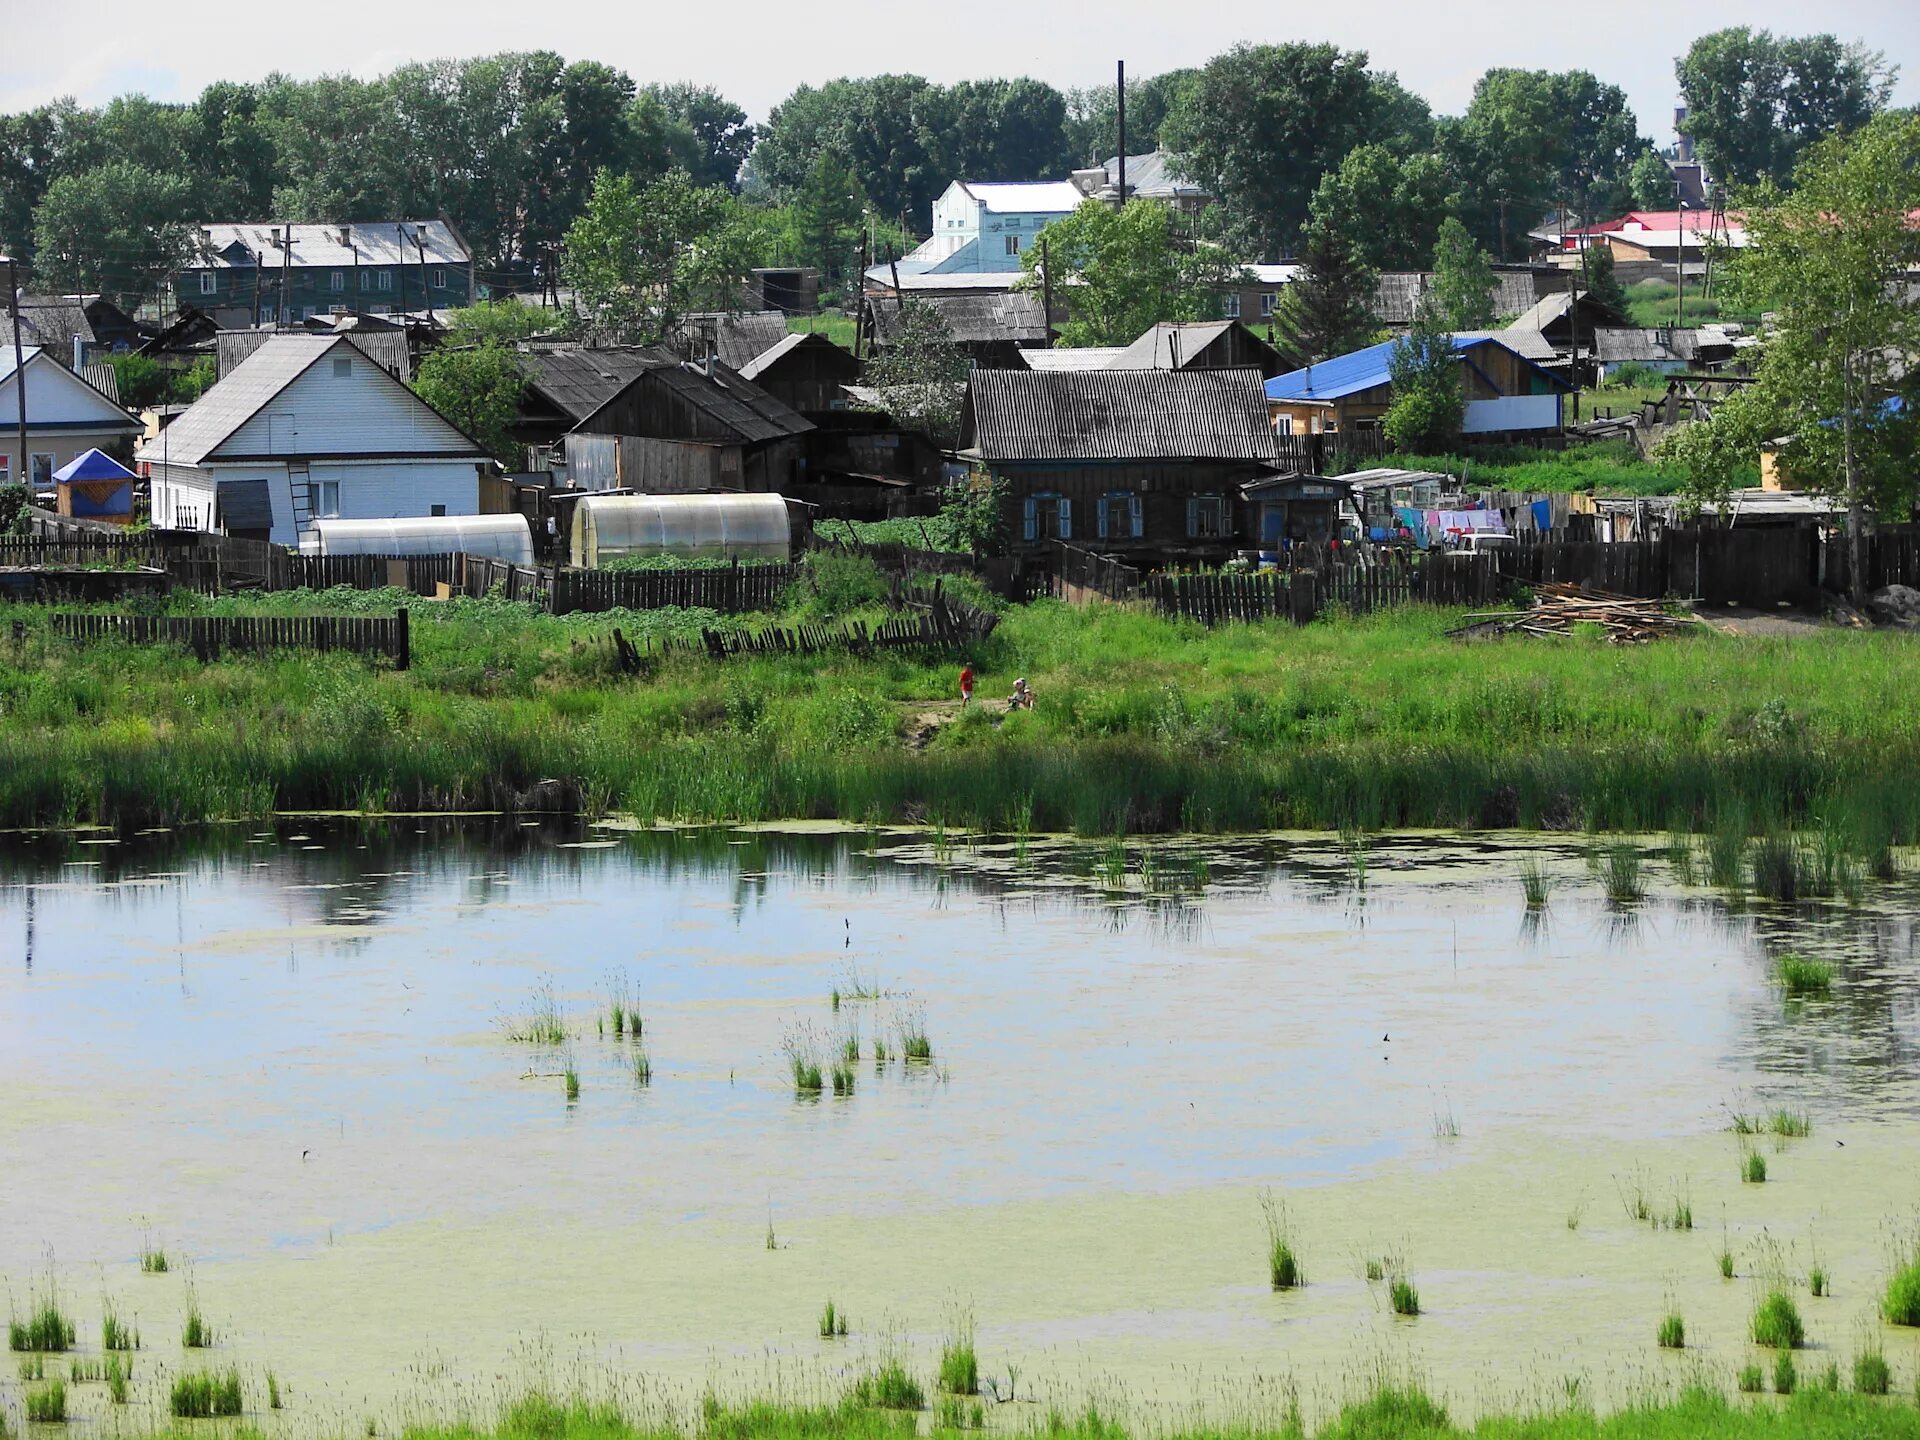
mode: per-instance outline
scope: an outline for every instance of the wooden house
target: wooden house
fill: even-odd
[[[91,449],[125,452],[141,428],[139,422],[85,374],[77,374],[63,363],[58,352],[35,346],[21,349],[21,370],[16,370],[13,345],[0,345],[0,484],[27,482],[38,492],[53,491],[55,471]],[[20,454],[18,387],[25,378],[26,455]]]
[[[508,503],[494,462],[481,446],[343,336],[288,334],[272,337],[136,453],[151,482],[151,510],[155,523],[173,528],[221,531],[293,545],[309,538],[314,519],[380,519],[488,514]]]
[[[1044,303],[1041,295],[1027,291],[947,294],[943,293],[913,294],[908,297],[932,308],[940,317],[956,345],[979,368],[1023,367],[1022,350],[1046,347],[1049,333]],[[867,300],[875,348],[884,351],[900,328],[901,304],[894,299],[876,298]]]
[[[1056,372],[977,370],[971,375],[962,413],[961,454],[1008,487],[1009,530],[1016,551],[1045,552],[1061,541],[1128,556],[1132,564],[1171,559],[1217,561],[1250,544],[1259,524],[1243,486],[1273,477],[1277,453],[1257,369],[1171,370]]]
[[[844,409],[847,404],[844,387],[859,380],[861,365],[851,352],[818,333],[787,334],[775,345],[738,367],[741,375],[804,416]]]
[[[1216,370],[1254,367],[1267,379],[1295,368],[1299,357],[1285,355],[1236,319],[1214,321],[1158,323],[1109,360],[1107,369]]]
[[[1277,377],[1265,383],[1274,430],[1279,437],[1376,430],[1393,401],[1391,360],[1396,341],[1379,344]],[[1559,432],[1562,424],[1562,401],[1570,386],[1495,336],[1454,336],[1465,406],[1464,433],[1479,436],[1529,436]]]
[[[731,369],[743,372],[749,363],[784,340],[789,333],[787,316],[777,308],[759,311],[729,312],[694,312],[684,315],[675,323],[667,344],[679,357],[702,364],[710,355]]]
[[[1584,362],[1594,351],[1596,330],[1606,328],[1628,328],[1631,323],[1628,317],[1587,291],[1572,289],[1545,296],[1530,309],[1512,321],[1512,329],[1538,332],[1556,351],[1570,354],[1577,346]]]

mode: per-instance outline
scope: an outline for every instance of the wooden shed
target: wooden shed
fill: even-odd
[[[792,333],[739,368],[740,374],[800,414],[813,415],[846,408],[845,385],[858,381],[862,367],[853,354],[821,333]]]

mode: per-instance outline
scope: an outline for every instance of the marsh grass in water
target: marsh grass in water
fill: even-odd
[[[1395,1314],[1407,1317],[1415,1317],[1421,1313],[1421,1300],[1418,1290],[1406,1273],[1393,1275],[1389,1284],[1389,1297],[1391,1306]]]
[[[124,1354],[116,1353],[107,1357],[105,1369],[105,1379],[111,1404],[124,1405],[128,1401],[132,1369],[130,1360]]]
[[[850,1397],[856,1405],[893,1410],[916,1411],[925,1407],[925,1393],[921,1385],[910,1375],[897,1357],[888,1357],[875,1369],[859,1377],[850,1391]]]
[[[825,1087],[824,1073],[819,1058],[818,1042],[811,1029],[803,1026],[789,1030],[783,1040],[783,1052],[787,1059],[790,1078],[797,1098],[819,1097]]]
[[[46,1362],[44,1354],[36,1352],[25,1356],[18,1362],[18,1376],[24,1383],[46,1379]]]
[[[237,1369],[231,1368],[219,1375],[205,1372],[176,1375],[171,1387],[169,1402],[170,1413],[176,1418],[197,1419],[239,1416],[243,1408],[242,1387]]]
[[[1276,1291],[1287,1290],[1306,1285],[1304,1268],[1297,1251],[1287,1207],[1271,1190],[1261,1192],[1260,1200],[1267,1240],[1267,1272],[1271,1288]]]
[[[1782,1395],[1792,1395],[1798,1387],[1797,1369],[1790,1350],[1781,1350],[1774,1359],[1773,1380],[1773,1387],[1776,1393]]]
[[[1744,1150],[1740,1163],[1740,1175],[1743,1183],[1758,1184],[1766,1182],[1768,1175],[1768,1167],[1764,1156],[1758,1150]]]
[[[1553,885],[1551,878],[1541,860],[1536,857],[1529,857],[1520,867],[1520,878],[1527,909],[1531,911],[1545,910],[1549,902]]]
[[[67,1420],[67,1388],[64,1381],[56,1378],[28,1388],[24,1400],[26,1418],[33,1423],[58,1423]]]
[[[83,1357],[77,1356],[69,1361],[67,1378],[69,1383],[77,1386],[82,1384],[99,1383],[105,1379],[105,1369],[103,1361],[97,1357]]]
[[[1896,1255],[1882,1300],[1881,1313],[1886,1323],[1897,1326],[1920,1327],[1920,1237],[1907,1242]]]
[[[195,1349],[214,1347],[215,1339],[213,1329],[205,1320],[194,1298],[189,1296],[187,1317],[183,1329],[182,1344],[184,1348]]]
[[[1685,1349],[1685,1326],[1683,1316],[1676,1312],[1666,1315],[1659,1324],[1657,1335],[1657,1341],[1660,1348],[1675,1350]]]
[[[844,1338],[848,1333],[848,1318],[844,1311],[837,1309],[833,1300],[829,1297],[819,1318],[818,1331],[821,1338]]]
[[[855,1093],[855,1072],[852,1063],[843,1061],[834,1064],[831,1068],[830,1077],[833,1096],[840,1098],[849,1098]]]
[[[925,1026],[924,1015],[916,1013],[901,1020],[899,1027],[900,1051],[907,1062],[930,1062],[934,1054]]]
[[[985,1428],[985,1408],[978,1400],[970,1402],[956,1396],[941,1396],[936,1400],[933,1421],[935,1431],[954,1431],[981,1430]]]
[[[164,1274],[169,1272],[169,1260],[164,1249],[152,1247],[143,1249],[140,1258],[140,1267],[143,1274]]]
[[[277,1411],[283,1408],[282,1394],[276,1373],[270,1369],[265,1376],[268,1394],[268,1406],[270,1410]]]
[[[1832,991],[1835,968],[1828,962],[1789,952],[1781,956],[1777,970],[1778,980],[1787,995],[1794,997],[1824,997]]]
[[[1830,1276],[1824,1265],[1816,1262],[1809,1269],[1807,1282],[1810,1295],[1816,1298],[1826,1298],[1830,1293]]]
[[[1880,1396],[1888,1395],[1891,1385],[1891,1371],[1884,1353],[1877,1348],[1864,1351],[1855,1357],[1852,1370],[1853,1388],[1858,1394]]]
[[[102,1321],[102,1349],[107,1352],[130,1351],[140,1348],[140,1338],[137,1330],[121,1321],[110,1303],[104,1310]]]
[[[577,1067],[573,1059],[569,1056],[563,1071],[563,1078],[565,1098],[568,1104],[578,1103],[581,1093],[581,1082]]]
[[[1638,901],[1644,897],[1641,852],[1631,843],[1621,842],[1607,847],[1604,856],[1603,873],[1607,897],[1611,902],[1624,903]]]
[[[506,1038],[517,1043],[537,1044],[556,1048],[565,1044],[568,1037],[563,1014],[556,998],[551,980],[543,983],[535,992],[525,1012],[504,1018],[503,1025]]]
[[[1771,1114],[1768,1127],[1773,1135],[1784,1138],[1808,1138],[1812,1133],[1813,1125],[1809,1112],[1778,1109]]]
[[[1805,1330],[1799,1313],[1790,1295],[1784,1289],[1771,1289],[1756,1307],[1751,1320],[1750,1331],[1753,1342],[1764,1347],[1788,1350],[1798,1348],[1805,1343]]]
[[[973,1324],[969,1318],[961,1317],[943,1344],[938,1373],[938,1385],[940,1390],[951,1396],[973,1396],[979,1392],[979,1375]]]
[[[62,1311],[57,1291],[50,1280],[44,1290],[31,1296],[31,1308],[25,1320],[10,1320],[8,1330],[9,1349],[18,1352],[64,1352],[73,1346],[76,1335],[75,1325]]]
[[[654,1074],[649,1053],[645,1047],[637,1045],[634,1049],[630,1058],[630,1068],[636,1086],[643,1088],[649,1087]]]

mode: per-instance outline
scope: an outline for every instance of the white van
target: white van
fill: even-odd
[[[1509,534],[1494,532],[1474,532],[1460,537],[1456,547],[1459,553],[1493,553],[1511,550],[1518,546],[1515,537]]]

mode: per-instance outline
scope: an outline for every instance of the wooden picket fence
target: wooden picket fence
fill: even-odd
[[[396,669],[406,670],[410,663],[410,635],[408,611],[400,608],[392,618],[317,616],[293,617],[184,617],[59,613],[52,617],[53,630],[77,642],[116,639],[133,644],[164,644],[186,647],[204,662],[227,652],[262,653],[277,650],[350,653],[390,659]]]

